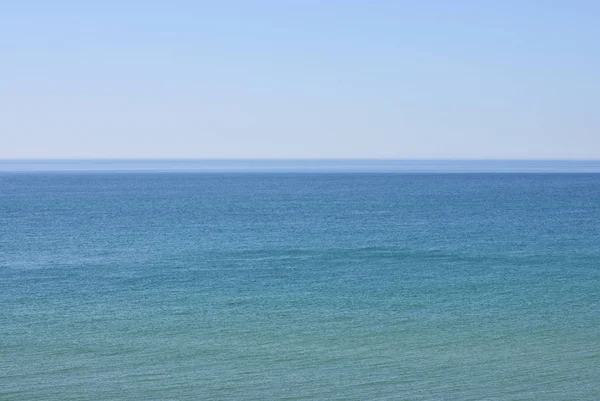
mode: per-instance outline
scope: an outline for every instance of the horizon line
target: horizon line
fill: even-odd
[[[484,162],[488,161],[492,162],[497,161],[546,161],[550,162],[555,161],[579,161],[600,162],[600,158],[535,158],[168,158],[160,157],[154,158],[150,157],[138,158],[106,158],[102,157],[100,158],[0,158],[0,162],[4,162],[55,161],[275,161],[279,162],[286,161],[443,161],[447,162],[456,161],[471,161]]]

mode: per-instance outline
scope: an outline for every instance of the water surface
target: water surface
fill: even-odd
[[[65,172],[6,172],[0,174],[0,400],[400,400],[598,400],[600,394],[600,174],[479,173],[475,174],[292,173]]]

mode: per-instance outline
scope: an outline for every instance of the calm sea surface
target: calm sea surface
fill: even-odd
[[[0,400],[541,400],[600,400],[600,173],[572,173],[573,166],[549,168],[560,173],[451,173],[438,174],[433,166],[425,173],[344,172],[293,172],[247,173],[82,171],[42,171],[34,166],[20,169],[5,161],[0,173]]]

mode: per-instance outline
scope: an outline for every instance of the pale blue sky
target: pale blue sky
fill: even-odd
[[[329,1],[325,0],[233,1],[50,1],[10,0],[0,2],[0,158],[437,158],[600,159],[600,1]]]

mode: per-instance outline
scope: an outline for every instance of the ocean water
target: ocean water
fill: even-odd
[[[99,159],[101,160],[0,160],[0,172],[34,172],[45,171],[68,172],[212,172],[263,173],[267,172],[284,173],[446,173],[474,172],[476,173],[489,172],[584,173],[600,173],[600,160],[431,160],[360,160],[355,159],[345,160],[322,160],[318,159],[296,160],[263,160],[259,159],[237,160],[216,159],[212,160],[170,160],[166,159],[150,160],[137,159],[123,160]]]
[[[600,400],[600,173],[384,173],[272,172],[268,173],[194,172],[36,171],[0,172],[0,400],[571,400]]]

